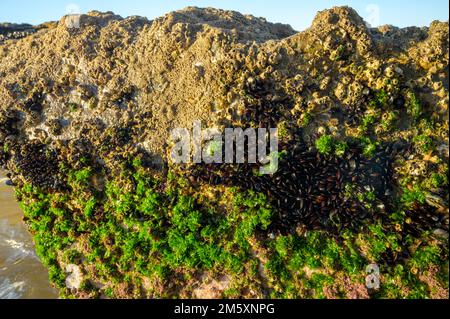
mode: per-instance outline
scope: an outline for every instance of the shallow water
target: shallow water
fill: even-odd
[[[31,236],[27,231],[25,225],[22,220],[23,214],[14,198],[14,189],[3,182],[0,185],[0,299],[26,298],[24,299],[36,298],[41,299],[58,298],[57,291],[50,286],[47,272],[34,251],[34,245]],[[0,171],[0,180],[4,177],[4,172]]]

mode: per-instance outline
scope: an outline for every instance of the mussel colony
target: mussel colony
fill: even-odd
[[[448,138],[448,23],[435,22],[428,28],[368,27],[353,9],[342,7],[320,12],[309,29],[298,34],[290,27],[233,12],[210,9],[187,8],[152,21],[137,17],[124,19],[111,13],[92,12],[80,17],[81,29],[67,29],[64,19],[36,31],[32,36],[0,43],[0,95],[3,102],[0,113],[0,165],[9,171],[40,257],[63,297],[159,298],[163,297],[310,298],[411,298],[448,297]],[[173,164],[169,159],[171,129],[182,127],[190,129],[194,121],[203,121],[203,127],[279,128],[278,170],[272,175],[259,175],[260,164]],[[364,286],[367,264],[379,264],[383,276],[380,289],[370,290]]]
[[[328,158],[318,153],[314,153],[304,149],[291,151],[289,155],[281,161],[279,169],[274,175],[255,176],[255,165],[248,165],[236,166],[229,164],[211,164],[195,169],[191,174],[194,180],[216,185],[237,186],[266,194],[278,212],[278,218],[273,222],[273,227],[283,231],[293,231],[301,224],[310,229],[325,229],[332,233],[344,229],[355,229],[368,219],[376,219],[376,215],[385,212],[385,206],[390,207],[389,195],[392,191],[392,172],[388,158],[380,156],[372,160],[368,160],[362,157],[360,150],[354,149],[343,159],[337,158]],[[372,212],[355,199],[346,197],[344,186],[354,182],[359,187],[375,191],[377,198],[385,199],[376,205],[382,207]]]

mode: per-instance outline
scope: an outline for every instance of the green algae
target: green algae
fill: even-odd
[[[213,276],[225,273],[233,279],[223,296],[241,296],[246,287],[259,287],[261,293],[274,298],[307,298],[350,297],[341,286],[343,279],[348,285],[361,286],[367,276],[366,265],[374,263],[380,265],[383,287],[371,296],[378,298],[396,297],[427,298],[431,292],[418,277],[431,268],[437,268],[441,279],[448,275],[446,264],[448,253],[445,241],[438,241],[428,232],[417,238],[404,234],[393,226],[407,223],[400,213],[392,224],[379,222],[367,225],[359,232],[343,231],[339,237],[330,237],[324,231],[308,231],[304,234],[280,235],[262,241],[267,260],[262,274],[257,265],[262,262],[251,239],[261,237],[270,226],[274,211],[267,203],[265,196],[251,191],[244,192],[232,187],[225,191],[230,200],[230,208],[226,214],[216,211],[216,199],[206,200],[190,190],[186,179],[172,171],[165,187],[161,188],[161,180],[146,174],[138,167],[123,173],[120,179],[108,181],[104,191],[69,213],[68,205],[79,203],[78,198],[56,193],[49,194],[27,184],[17,190],[17,196],[22,201],[26,221],[33,235],[38,255],[49,270],[49,277],[64,297],[72,297],[72,292],[63,285],[66,275],[64,265],[76,264],[86,269],[96,269],[88,272],[78,293],[85,293],[92,297],[103,295],[111,297],[120,297],[120,285],[126,282],[129,292],[138,297],[179,297],[189,293],[182,289],[202,271],[207,271]],[[69,173],[69,183],[75,188],[87,180],[89,168]],[[142,278],[160,281],[172,288],[167,291],[145,290],[142,285]],[[410,245],[417,246],[408,258],[387,262],[386,256],[411,250]],[[405,192],[401,199],[406,205],[423,200],[418,194]],[[373,195],[369,191],[362,200],[369,202],[373,200]],[[389,282],[401,282],[401,287],[394,288]]]

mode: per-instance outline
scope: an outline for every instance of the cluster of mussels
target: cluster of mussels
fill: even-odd
[[[52,191],[65,190],[66,188],[65,183],[58,173],[59,171],[57,153],[38,141],[29,141],[29,143],[25,143],[17,147],[13,154],[12,162],[15,163],[16,169],[27,182],[42,189]]]
[[[18,123],[20,122],[20,118],[19,114],[17,110],[8,110],[0,114],[0,166],[1,167],[6,167],[7,162],[9,158],[8,152],[7,151],[10,145],[15,143],[14,142],[19,131],[17,128]]]
[[[284,233],[295,231],[298,226],[305,226],[309,229],[323,229],[336,234],[345,227],[354,229],[362,225],[364,220],[376,218],[384,214],[391,205],[390,200],[393,189],[393,173],[391,167],[391,156],[385,153],[393,150],[388,147],[369,160],[356,145],[351,147],[346,156],[342,158],[338,157],[326,156],[299,146],[292,149],[287,157],[281,160],[278,170],[272,175],[261,175],[257,174],[259,166],[255,164],[220,164],[198,165],[191,167],[189,173],[192,183],[206,183],[212,185],[235,186],[264,193],[278,212],[272,224],[272,230]],[[359,193],[369,192],[376,194],[377,203],[371,208],[367,207],[353,195]],[[353,194],[348,194],[348,185],[353,185]]]
[[[448,229],[449,227],[449,222],[448,218],[445,214],[439,213],[439,210],[432,206],[426,203],[424,204],[414,203],[413,207],[405,211],[405,216],[407,220],[403,227],[404,227],[403,232],[407,234],[411,234],[416,237],[421,235],[425,231],[431,230]]]
[[[214,164],[190,166],[187,171],[190,181],[194,186],[200,184],[233,186],[264,193],[277,212],[268,232],[285,234],[295,232],[302,228],[327,231],[330,235],[339,236],[342,230],[358,230],[368,222],[378,220],[389,221],[389,216],[394,210],[396,204],[393,200],[396,187],[392,167],[393,154],[400,151],[393,145],[388,145],[371,158],[365,157],[358,145],[352,145],[345,157],[326,156],[302,147],[295,147],[286,158],[282,160],[276,173],[272,175],[257,175],[259,166],[255,164]],[[444,227],[445,221],[444,215],[437,213],[435,207],[416,204],[404,213],[410,221],[404,225],[403,233],[417,235],[424,231]],[[371,191],[376,196],[370,206],[360,200],[356,194],[363,194]],[[393,261],[402,256],[385,256],[387,261]],[[389,227],[396,227],[391,223],[385,223]],[[349,194],[349,187],[353,191]]]

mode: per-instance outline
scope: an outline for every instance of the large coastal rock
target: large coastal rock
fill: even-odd
[[[446,296],[440,276],[448,271],[448,252],[443,241],[432,234],[437,229],[448,233],[448,23],[435,21],[427,28],[369,27],[352,8],[341,7],[319,12],[309,30],[298,33],[288,26],[229,11],[188,8],[151,21],[141,17],[122,18],[112,13],[91,12],[86,15],[66,17],[19,36],[5,36],[5,26],[0,27],[0,165],[9,170],[39,254],[63,296],[92,297],[288,297],[367,297]],[[280,139],[280,170],[275,175],[259,176],[252,165],[180,166],[168,161],[172,128],[192,128],[194,121],[202,121],[203,127],[278,127]],[[382,268],[382,288],[368,289],[362,284],[367,276],[365,266],[375,263]],[[67,267],[77,268],[77,284],[67,285]]]

